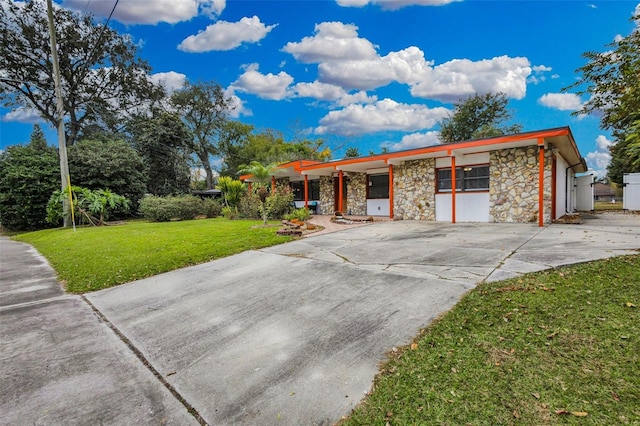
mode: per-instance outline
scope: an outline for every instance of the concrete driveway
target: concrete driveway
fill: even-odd
[[[110,341],[125,361],[137,355],[139,388],[132,389],[133,394],[148,393],[144,387],[155,380],[156,410],[167,423],[185,424],[186,405],[197,414],[187,420],[209,424],[304,425],[331,424],[347,414],[368,392],[380,363],[391,348],[409,343],[418,330],[455,304],[465,292],[484,280],[495,280],[556,266],[637,252],[640,247],[640,216],[627,215],[608,218],[598,215],[581,225],[554,225],[543,228],[518,224],[439,224],[409,221],[376,223],[331,234],[321,235],[258,251],[248,252],[83,296],[85,303],[98,312],[92,327],[103,330],[94,339]],[[13,415],[18,404],[2,400],[0,410]],[[22,409],[24,422],[37,423],[39,418]],[[119,338],[103,333],[107,325],[117,331]],[[148,415],[146,423],[157,423],[158,417]],[[121,423],[107,418],[99,418],[102,423]],[[3,317],[10,316],[11,308],[3,308]],[[81,296],[63,296],[75,300],[79,304]],[[87,417],[85,423],[95,423],[95,418]],[[8,346],[2,343],[3,359]]]

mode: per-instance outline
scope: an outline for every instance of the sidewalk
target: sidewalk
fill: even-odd
[[[0,372],[0,425],[36,424],[40,425],[133,424],[198,424],[196,420],[151,373],[130,350],[97,316],[81,296],[65,294],[46,260],[28,245],[0,237]]]

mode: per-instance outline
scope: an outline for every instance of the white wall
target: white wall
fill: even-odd
[[[569,193],[567,182],[567,169],[568,165],[562,157],[557,156],[556,163],[556,186],[555,184],[556,192],[556,217],[552,219],[558,219],[566,214],[565,210],[568,206],[567,201],[567,197]]]
[[[389,199],[367,199],[367,215],[378,216],[390,216],[390,208]]]
[[[476,193],[469,192],[465,193],[456,193],[456,222],[489,222],[489,192]],[[451,222],[452,218],[451,203],[451,194],[436,194],[436,221]]]
[[[488,164],[490,161],[490,154],[488,153],[470,154],[456,156],[456,167],[467,165],[482,164]],[[443,168],[451,166],[451,158],[449,157],[436,158],[436,168]]]

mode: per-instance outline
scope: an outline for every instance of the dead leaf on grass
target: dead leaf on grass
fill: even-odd
[[[416,350],[418,348],[418,344],[414,342],[414,344],[413,342],[410,346],[411,350]]]
[[[627,307],[634,308],[637,306],[631,302],[626,302],[626,304],[625,304]]]
[[[539,393],[535,392],[533,394],[532,392],[532,397],[533,395],[536,399],[540,399],[540,397],[541,397]]]
[[[572,415],[579,417],[584,417],[588,416],[588,413],[586,412],[571,412]]]

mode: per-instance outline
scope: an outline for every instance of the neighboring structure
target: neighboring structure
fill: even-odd
[[[331,214],[337,211],[352,215],[383,216],[399,219],[457,222],[536,222],[541,226],[576,210],[577,203],[575,187],[578,181],[575,174],[587,171],[586,161],[581,157],[570,129],[563,127],[532,132],[432,146],[371,156],[345,159],[327,162],[298,161],[282,164],[273,175],[273,186],[279,181],[291,184],[298,207],[317,202],[319,214]],[[251,176],[244,176],[245,180],[251,181]]]
[[[610,202],[615,201],[615,192],[611,186],[607,184],[596,182],[594,185],[594,197],[595,201],[605,201]]]

